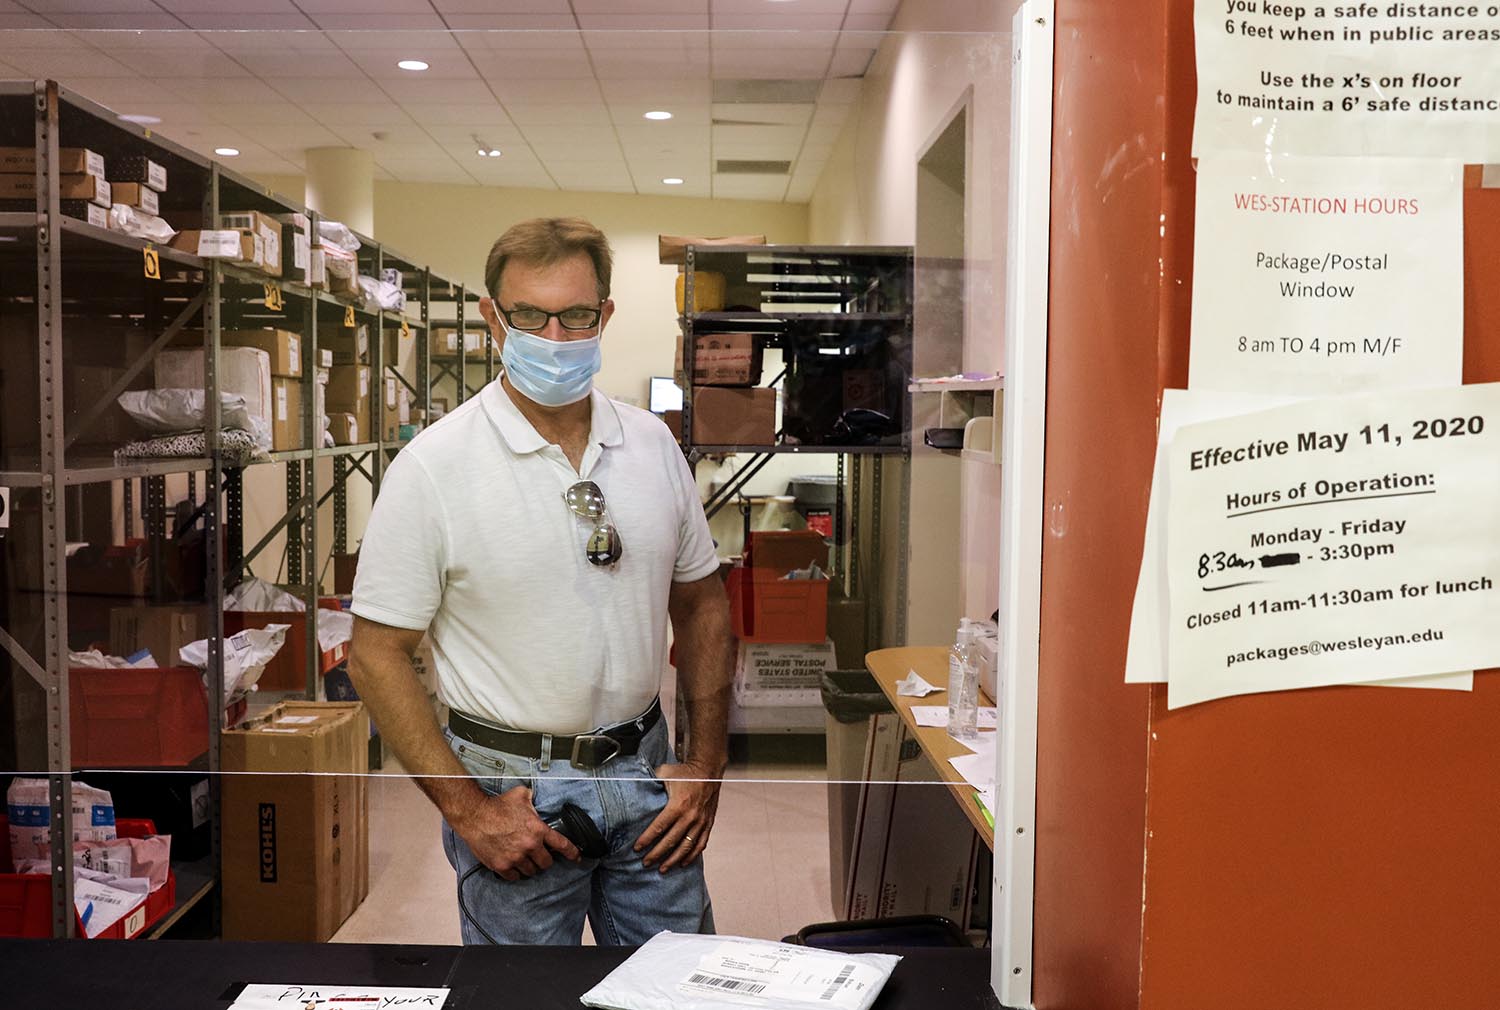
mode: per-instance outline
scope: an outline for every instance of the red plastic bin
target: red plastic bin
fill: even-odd
[[[754,569],[736,568],[729,571],[726,583],[730,603],[732,632],[740,641],[759,643],[821,643],[827,639],[828,580],[786,580],[765,576],[753,576]]]
[[[0,873],[0,938],[46,938],[51,936],[51,876],[46,874]],[[176,873],[169,869],[166,885],[145,896],[143,904],[93,939],[127,939],[139,936],[163,918],[176,904]],[[116,819],[116,832],[121,837],[145,837],[156,833],[153,821],[138,819]],[[0,866],[8,868],[13,865],[6,817],[0,814]],[[75,916],[76,937],[86,937],[83,926]]]
[[[107,768],[120,767],[181,767],[189,765],[208,751],[208,702],[201,671],[193,667],[108,669],[74,668],[70,670],[72,762],[75,767]],[[248,702],[242,697],[226,707],[224,726],[233,726],[244,717]]]
[[[258,689],[270,691],[305,691],[307,687],[306,665],[307,629],[306,615],[302,612],[225,611],[224,616],[224,633],[227,637],[249,628],[263,628],[272,624],[285,624],[289,626],[281,649],[266,667],[258,681]],[[347,657],[347,646],[321,652],[319,677]],[[320,609],[341,610],[342,606],[336,598],[320,598],[318,605]]]

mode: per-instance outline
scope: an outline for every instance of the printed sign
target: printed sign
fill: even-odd
[[[1168,457],[1169,708],[1235,694],[1445,673],[1500,664],[1500,624],[1494,620],[1500,571],[1500,465],[1500,383],[1323,399],[1181,428]]]
[[[1463,329],[1462,166],[1456,162],[1391,159],[1281,159],[1230,153],[1202,159],[1198,167],[1195,257],[1190,365],[1190,388],[1309,395],[1458,384],[1462,375]]]
[[[1442,4],[1403,2],[1308,3],[1303,0],[1197,0],[1195,11],[1198,87],[1193,155],[1238,151],[1265,154],[1438,157],[1473,163],[1500,163],[1500,4],[1493,2]]]

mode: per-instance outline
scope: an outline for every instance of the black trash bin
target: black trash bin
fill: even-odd
[[[842,908],[847,900],[848,874],[851,863],[870,717],[895,711],[872,675],[864,670],[836,670],[823,673],[821,680],[821,694],[826,713],[826,743],[828,778],[830,868],[831,894],[837,908]]]

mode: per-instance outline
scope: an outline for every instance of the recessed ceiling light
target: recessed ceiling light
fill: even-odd
[[[122,114],[118,116],[120,120],[140,125],[151,125],[161,123],[161,118],[147,114]]]
[[[238,156],[240,153],[239,149],[231,147],[218,147],[214,149],[214,153],[219,156],[228,157]]]
[[[644,113],[643,119],[661,121],[673,119],[673,113],[662,110],[655,110]]]
[[[682,178],[672,177],[667,177],[662,179],[662,183],[666,185],[681,185],[685,182]]]
[[[425,71],[429,69],[429,65],[426,61],[415,59],[404,59],[397,62],[397,65],[400,69],[408,71]]]

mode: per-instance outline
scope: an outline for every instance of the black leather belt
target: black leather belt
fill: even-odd
[[[637,753],[642,740],[661,718],[660,700],[656,699],[644,714],[636,719],[592,733],[573,736],[560,736],[505,729],[474,719],[456,711],[450,711],[448,725],[454,735],[464,740],[496,751],[535,759],[542,757],[545,742],[550,739],[552,760],[567,760],[579,768],[597,768],[620,756],[631,756]]]

